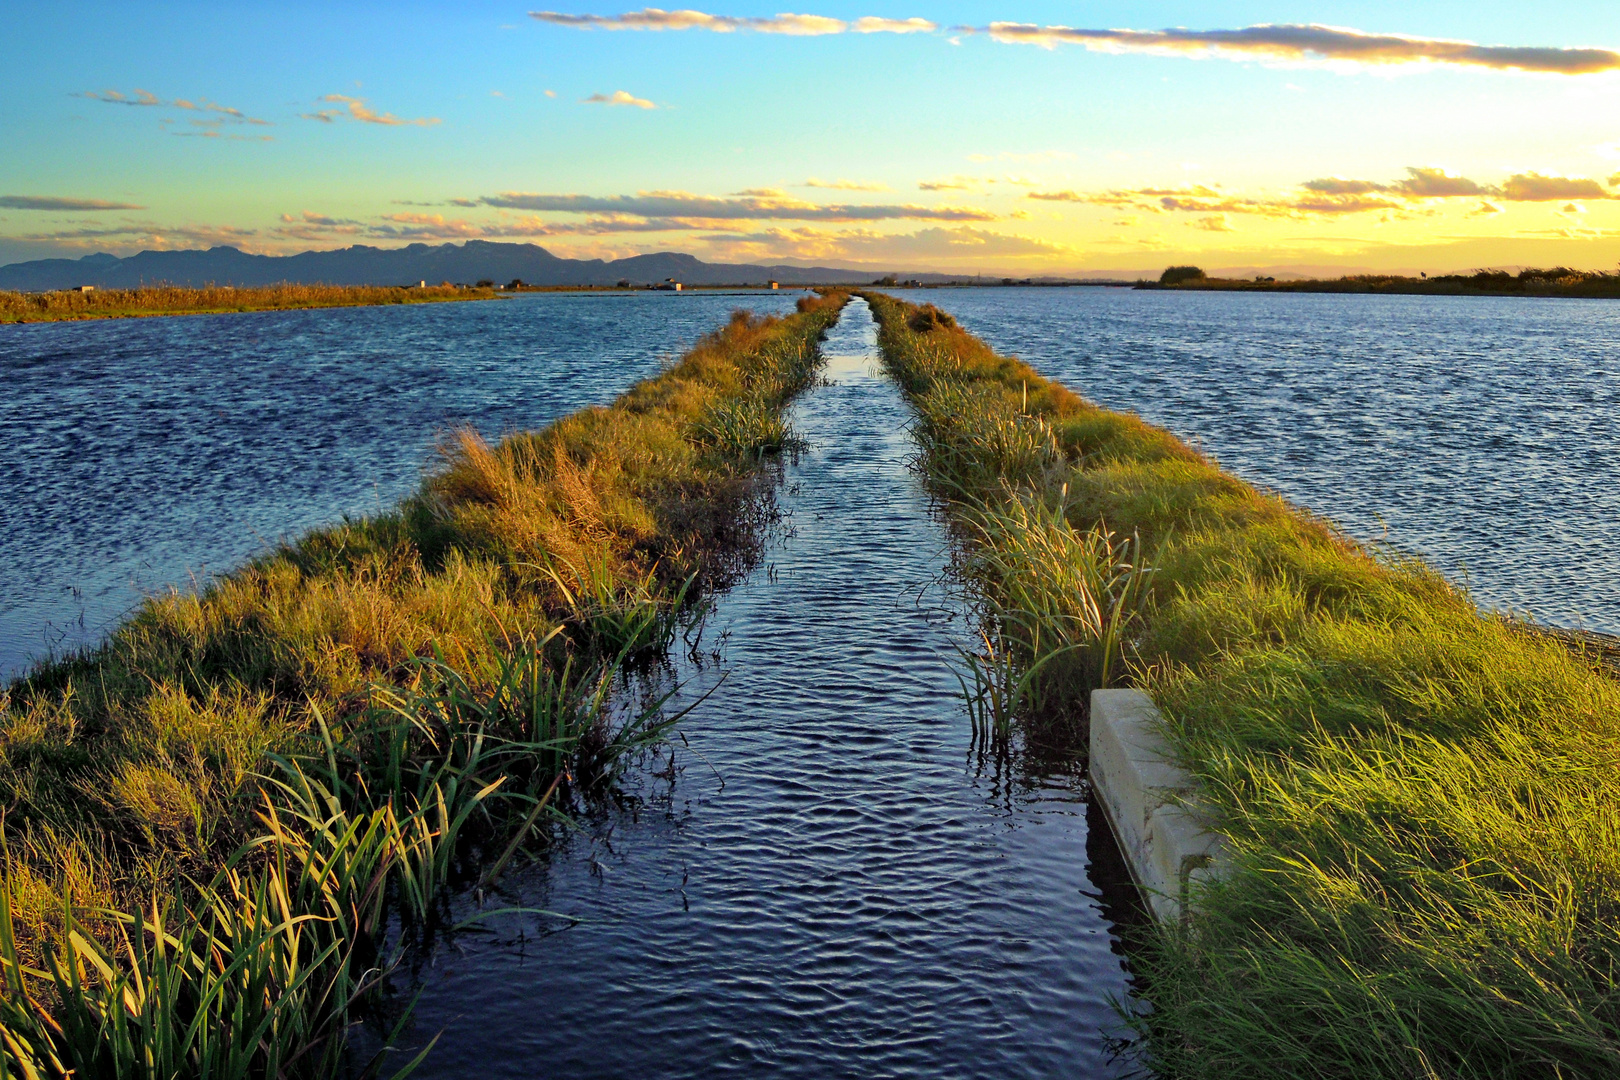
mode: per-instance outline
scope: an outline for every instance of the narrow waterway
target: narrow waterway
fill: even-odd
[[[825,344],[827,381],[793,406],[793,425],[809,446],[785,471],[779,502],[785,518],[757,571],[720,599],[695,650],[674,663],[687,702],[722,684],[684,720],[671,772],[646,778],[634,807],[591,822],[546,861],[510,876],[505,899],[552,914],[503,915],[437,949],[418,971],[422,986],[411,1042],[443,1034],[420,1073],[432,1077],[903,1077],[1068,1078],[1121,1075],[1129,1069],[1114,1053],[1122,1028],[1110,1003],[1131,987],[1112,922],[1121,872],[1078,772],[976,755],[950,662],[953,636],[972,633],[960,603],[943,584],[948,539],[911,470],[906,405],[878,368],[874,326],[864,301],[853,301]]]

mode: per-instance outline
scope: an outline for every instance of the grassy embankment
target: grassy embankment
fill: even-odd
[[[756,535],[761,455],[784,444],[783,405],[814,376],[820,337],[845,299],[840,294],[803,300],[787,319],[736,317],[663,374],[633,387],[610,408],[592,408],[492,447],[468,431],[449,442],[446,465],[395,511],[313,532],[212,583],[201,594],[152,598],[97,651],[41,667],[0,695],[0,794],[6,850],[0,901],[0,1075],[319,1076],[343,1068],[344,1030],[353,1017],[379,1014],[379,985],[400,946],[442,927],[449,885],[488,887],[520,845],[545,842],[556,810],[608,784],[632,752],[659,740],[669,717],[623,705],[613,695],[621,665],[668,644],[679,605],[734,570]]]
[[[1200,275],[1175,281],[1137,284],[1137,288],[1191,291],[1235,291],[1482,296],[1508,295],[1583,298],[1620,298],[1620,273],[1559,268],[1526,268],[1515,274],[1504,271],[1481,270],[1470,274],[1437,275],[1424,278],[1393,275],[1356,275],[1333,279],[1292,280],[1211,278]]]
[[[1201,782],[1212,826],[1229,838],[1235,861],[1229,880],[1206,894],[1187,930],[1157,930],[1137,957],[1153,1012],[1139,1018],[1149,1061],[1167,1077],[1600,1077],[1620,1074],[1620,682],[1599,673],[1597,659],[1478,612],[1468,597],[1419,564],[1382,558],[1226,473],[1169,434],[1131,416],[1098,409],[955,327],[946,315],[872,295],[886,361],[917,409],[926,471],[970,536],[969,558],[1012,662],[981,661],[980,696],[1047,715],[1073,716],[1091,687],[1107,682],[1141,685],[1164,710],[1172,744]]]
[[[468,289],[445,285],[420,288],[377,286],[351,286],[286,283],[261,287],[187,287],[162,285],[129,289],[99,289],[86,293],[59,291],[39,293],[0,292],[0,324],[114,318],[421,303],[495,298],[496,292],[489,288]]]

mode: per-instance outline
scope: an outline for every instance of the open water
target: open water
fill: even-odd
[[[1117,862],[1079,776],[1021,753],[988,759],[974,749],[947,660],[971,628],[949,583],[945,537],[907,464],[906,411],[894,388],[874,373],[872,324],[854,303],[828,342],[830,385],[807,392],[792,415],[809,448],[785,468],[778,499],[785,518],[758,568],[719,603],[691,651],[670,661],[682,702],[716,690],[686,718],[670,765],[635,777],[623,808],[596,816],[545,861],[509,871],[505,901],[546,911],[498,916],[421,956],[415,1039],[445,1032],[423,1075],[622,1077],[1084,1077],[1120,1074],[1112,999],[1130,1000],[1116,922],[1130,916]],[[610,398],[741,306],[784,311],[794,295],[526,296],[505,302],[0,328],[0,673],[43,653],[93,642],[146,591],[199,579],[309,526],[387,505],[416,486],[438,432],[462,422],[498,436]],[[1231,469],[1370,538],[1425,555],[1490,606],[1513,607],[1563,625],[1620,630],[1616,355],[1620,307],[1587,302],[1143,293],[1090,289],[925,292],[976,332],[1104,405],[1135,410],[1202,445]]]
[[[0,326],[0,679],[19,672],[32,659],[94,643],[148,592],[200,580],[309,527],[390,504],[416,487],[440,431],[471,422],[490,435],[542,424],[585,404],[605,402],[723,320],[732,307],[785,311],[797,293],[526,295],[499,302]],[[1105,406],[1132,410],[1198,443],[1231,470],[1343,525],[1353,535],[1423,556],[1491,607],[1523,611],[1552,624],[1620,633],[1620,303],[1580,300],[1139,292],[1126,289],[923,290],[908,295],[944,305],[975,332]]]
[[[175,585],[184,588],[311,527],[391,505],[416,488],[441,432],[471,423],[490,436],[543,425],[583,406],[605,403],[720,324],[738,306],[769,314],[790,310],[799,293],[698,294],[524,294],[498,301],[0,326],[0,680],[20,672],[30,660],[98,642],[146,594]]]
[[[809,446],[786,468],[778,502],[785,523],[750,578],[725,594],[689,656],[674,659],[681,704],[719,688],[682,721],[671,773],[647,781],[635,809],[603,816],[546,861],[516,875],[487,907],[528,906],[553,914],[502,916],[436,950],[422,971],[413,1037],[440,1039],[418,1075],[433,1077],[708,1078],[1082,1078],[1124,1075],[1115,1042],[1123,1033],[1110,999],[1127,1000],[1130,986],[1113,922],[1130,887],[1077,771],[1041,769],[1030,757],[977,754],[950,660],[972,631],[945,575],[948,539],[912,469],[907,406],[876,365],[875,329],[864,301],[853,301],[824,346],[831,385],[811,389],[792,407],[792,425]]]
[[[1620,303],[1598,300],[1154,292],[1107,288],[1021,289],[909,290],[907,299],[935,302],[1003,353],[1013,354],[1104,407],[1133,411],[1202,447],[1228,469],[1342,525],[1351,535],[1421,556],[1455,581],[1466,583],[1482,607],[1516,611],[1554,625],[1620,634]]]

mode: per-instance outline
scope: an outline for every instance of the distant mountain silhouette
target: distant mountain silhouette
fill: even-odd
[[[208,284],[250,286],[282,282],[342,284],[403,285],[419,281],[465,283],[489,280],[504,284],[516,278],[533,285],[613,285],[624,279],[639,285],[674,278],[688,285],[764,284],[772,279],[788,285],[870,282],[873,271],[817,267],[705,263],[686,253],[664,252],[611,261],[564,259],[536,245],[473,240],[462,244],[414,244],[394,250],[363,246],[285,256],[252,255],[227,245],[204,250],[144,251],[124,259],[101,253],[77,259],[47,259],[0,266],[0,290],[40,291],[90,285],[102,288],[125,288],[162,283],[195,286]],[[940,280],[944,275],[913,275],[925,280]]]

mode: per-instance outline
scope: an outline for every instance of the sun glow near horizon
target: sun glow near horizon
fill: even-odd
[[[1614,266],[1620,250],[1620,133],[1612,106],[1620,76],[1620,16],[1596,5],[1562,5],[1527,33],[1522,18],[1444,2],[1414,13],[1392,4],[1248,5],[1240,25],[1218,26],[1177,4],[1100,5],[1080,27],[1067,5],[1036,3],[994,10],[987,4],[831,5],[809,11],[614,9],[529,10],[520,6],[351,10],[316,21],[244,9],[222,29],[199,31],[183,7],[144,16],[107,6],[82,33],[32,26],[7,45],[8,154],[0,166],[0,261],[225,244],[261,253],[476,239],[536,242],[565,257],[613,257],[683,249],[706,259],[1028,275],[1143,270],[1189,260],[1217,267],[1441,271],[1500,265]]]

